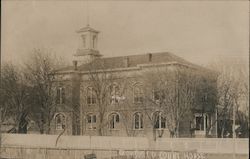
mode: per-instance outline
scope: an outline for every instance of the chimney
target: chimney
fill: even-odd
[[[73,62],[74,70],[77,70],[77,61],[75,59]]]
[[[124,65],[125,67],[129,67],[129,57],[125,57],[124,60]]]
[[[149,61],[150,63],[152,60],[152,54],[150,53],[148,53]]]

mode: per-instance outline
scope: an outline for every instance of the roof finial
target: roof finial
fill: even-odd
[[[87,7],[86,12],[87,10],[87,15],[86,13],[87,16],[87,20],[86,18],[87,22],[87,26],[89,27],[89,4],[88,0],[85,2],[87,2],[86,7]]]

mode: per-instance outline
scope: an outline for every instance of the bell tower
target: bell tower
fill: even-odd
[[[74,61],[78,61],[81,65],[82,64],[90,62],[96,58],[101,56],[97,48],[98,38],[98,33],[100,32],[92,28],[88,25],[87,26],[82,28],[75,32],[79,33],[78,34],[80,38],[79,39],[79,44],[75,54],[74,55]]]

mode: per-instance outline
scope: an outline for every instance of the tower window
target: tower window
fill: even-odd
[[[82,42],[83,48],[86,48],[86,35],[82,35],[81,38],[82,36]]]
[[[96,37],[97,39],[96,35],[94,35],[92,40],[93,46],[93,48],[96,48]]]

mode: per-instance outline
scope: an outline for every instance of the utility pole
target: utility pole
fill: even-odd
[[[216,132],[216,138],[218,138],[218,104],[216,107],[216,114],[215,112],[216,117],[215,115],[216,121],[216,130],[215,128]]]
[[[2,151],[2,108],[0,107],[0,159],[3,158],[1,157],[2,156],[1,151]],[[0,106],[2,106],[0,105]],[[0,77],[1,78],[1,77]],[[1,104],[1,103],[0,104]]]
[[[3,103],[0,102],[0,157],[1,159],[2,144],[2,105],[1,104]],[[1,50],[0,52],[0,100],[2,97],[2,79],[1,72],[2,74],[1,67],[2,69],[1,64],[2,64],[1,61],[2,60],[1,57]],[[1,37],[0,39],[0,47],[1,45]],[[1,29],[0,27],[0,31],[1,33]]]
[[[232,126],[233,131],[232,129],[233,134],[233,138],[236,138],[235,127],[235,113],[236,115],[235,105],[233,105],[233,128]]]
[[[236,149],[236,142],[235,144],[236,140],[235,125],[235,114],[236,116],[235,103],[233,106],[233,124],[232,128],[233,136],[233,159],[236,159],[236,152],[235,147]]]
[[[3,103],[0,102],[0,157],[1,159],[2,144],[2,105],[1,104]],[[1,50],[0,52],[0,101],[2,99],[2,80],[1,71],[2,73],[1,68],[2,68],[1,65]],[[0,40],[0,46],[1,44],[1,38]],[[1,28],[0,30],[1,32]]]

